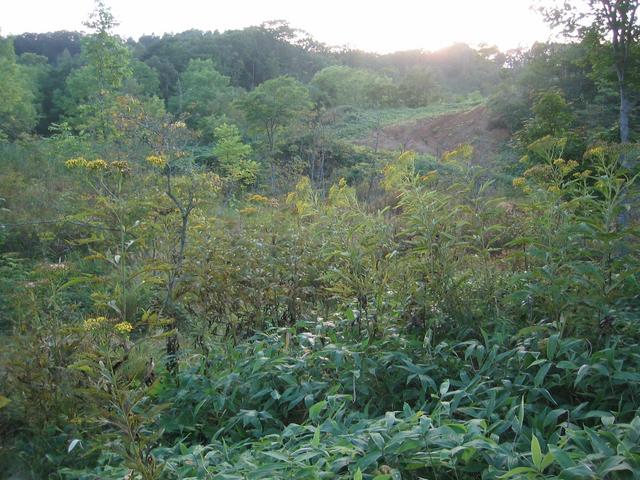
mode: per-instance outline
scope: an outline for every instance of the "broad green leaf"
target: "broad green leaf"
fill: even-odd
[[[541,467],[542,463],[542,454],[539,442],[537,438],[534,433],[531,439],[531,452],[532,460],[535,466],[538,471],[542,471]]]
[[[543,472],[554,462],[555,458],[553,454],[554,453],[548,452],[544,457],[541,464],[541,471]]]
[[[443,381],[439,388],[440,396],[444,396],[448,391],[450,386],[450,382],[448,378],[447,380]]]
[[[311,420],[315,421],[317,420],[319,416],[321,411],[327,407],[327,401],[323,400],[319,402],[318,402],[310,407],[309,410],[309,416]]]
[[[517,467],[515,468],[510,470],[504,474],[498,477],[498,478],[502,479],[506,479],[517,475],[530,474],[534,474],[538,472],[534,469],[530,467]]]

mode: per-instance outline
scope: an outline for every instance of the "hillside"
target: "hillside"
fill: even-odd
[[[358,142],[369,147],[395,151],[399,150],[404,151],[409,150],[433,155],[437,157],[448,151],[452,150],[464,143],[469,143],[474,146],[475,158],[482,163],[489,163],[492,157],[509,138],[509,133],[503,128],[491,128],[489,120],[489,112],[486,106],[481,105],[465,111],[449,113],[433,117],[422,118],[388,125],[377,131],[373,131],[365,138]]]
[[[568,44],[536,44],[528,51],[508,52],[460,45],[434,53],[412,51],[383,55],[325,46],[282,21],[222,32],[191,31],[125,40],[113,33],[118,23],[103,0],[85,23],[90,33],[58,32],[0,38],[0,387],[0,480],[583,480],[640,480],[640,142],[639,119],[626,111],[606,62],[612,58],[606,36]],[[640,71],[630,72],[630,87],[640,93]],[[629,59],[640,66],[640,48],[633,43]],[[144,16],[156,21],[156,8],[146,8]],[[629,99],[634,113],[640,104],[640,96]]]

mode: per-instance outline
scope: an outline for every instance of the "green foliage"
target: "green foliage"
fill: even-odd
[[[573,119],[568,105],[562,93],[557,91],[552,90],[539,93],[536,97],[532,109],[533,117],[525,123],[524,128],[520,135],[524,142],[529,143],[540,138],[548,135],[550,136],[561,137],[565,135],[570,127]]]
[[[440,97],[440,88],[434,74],[430,70],[415,68],[405,74],[398,84],[398,97],[405,106],[412,108],[427,106]]]
[[[324,69],[315,74],[310,84],[313,89],[319,103],[328,107],[335,107],[341,105],[348,105],[356,107],[372,108],[390,105],[394,97],[394,86],[390,79],[365,70],[360,70],[345,66],[332,66]]]
[[[528,147],[538,160],[516,185],[525,189],[525,197],[502,198],[493,179],[474,163],[474,150],[467,144],[443,155],[436,171],[420,172],[416,155],[406,152],[378,171],[384,208],[377,210],[358,197],[356,186],[340,180],[323,195],[303,176],[284,202],[255,193],[227,208],[215,197],[220,181],[194,160],[192,138],[184,124],[142,116],[149,144],[144,164],[137,150],[127,161],[98,156],[83,139],[61,134],[46,145],[85,153],[65,161],[69,170],[54,169],[83,199],[61,204],[79,230],[68,229],[64,260],[23,262],[4,254],[7,280],[2,283],[9,347],[2,355],[2,434],[13,469],[24,471],[29,458],[32,476],[58,475],[64,478],[186,478],[206,475],[223,478],[323,477],[344,478],[475,478],[481,470],[487,478],[620,477],[637,470],[637,327],[635,323],[638,277],[637,226],[618,223],[635,180],[620,165],[620,149],[597,147],[588,150],[589,171],[562,157],[565,140],[545,136]],[[236,127],[224,125],[217,130],[216,158],[235,167],[251,157]],[[114,155],[121,150],[100,142],[92,147]]]
[[[238,104],[243,113],[251,131],[257,135],[263,156],[269,165],[270,173],[270,180],[272,191],[276,190],[277,176],[276,169],[277,165],[276,150],[283,136],[304,124],[308,119],[311,113],[312,104],[307,87],[290,77],[278,77],[261,84],[243,98],[239,99]]]
[[[219,73],[216,69],[212,60],[204,60],[192,59],[185,70],[180,76],[177,95],[169,99],[170,110],[178,114],[185,114],[189,125],[201,131],[210,137],[213,133],[213,129],[217,126],[228,112],[232,101],[237,94],[235,89],[230,86],[230,78]]]
[[[3,100],[0,106],[0,141],[14,138],[23,133],[28,133],[35,125],[37,121],[37,112],[35,106],[36,95],[38,90],[28,68],[17,64],[13,45],[10,40],[0,39],[0,88],[3,92]]]
[[[205,359],[193,356],[190,367],[181,374],[180,386],[163,385],[154,391],[157,403],[173,402],[159,420],[172,442],[153,451],[156,459],[164,464],[167,478],[189,478],[205,475],[224,477],[272,478],[278,476],[352,478],[356,477],[417,478],[432,475],[442,478],[474,478],[480,470],[489,478],[577,478],[586,476],[620,478],[638,468],[635,448],[640,423],[634,411],[618,405],[633,406],[632,396],[625,396],[621,404],[618,394],[628,389],[624,381],[638,366],[625,364],[633,357],[633,345],[614,344],[599,351],[590,351],[586,342],[554,336],[536,345],[535,337],[513,346],[473,341],[437,345],[426,351],[421,342],[402,338],[358,342],[342,337],[341,326],[318,324],[315,332],[291,337],[274,333],[257,336],[234,349],[212,353]],[[103,454],[94,473],[112,479],[127,471],[115,466],[119,457]],[[611,392],[598,398],[591,395],[591,386],[612,379]]]
[[[216,144],[213,150],[213,154],[217,157],[225,177],[232,185],[236,185],[242,187],[247,187],[256,183],[259,166],[254,160],[250,159],[252,153],[252,149],[250,145],[243,143],[239,130],[235,125],[231,125],[224,123],[215,129]]]
[[[428,106],[416,108],[357,109],[346,107],[340,107],[334,110],[335,120],[329,127],[338,137],[350,140],[361,140],[376,130],[386,126],[431,118],[450,113],[465,111],[481,103],[473,99],[464,100],[433,103]]]
[[[249,93],[244,98],[239,100],[239,104],[243,111],[247,121],[252,128],[266,136],[266,140],[270,151],[274,149],[278,133],[283,129],[297,122],[304,121],[304,117],[310,113],[311,103],[308,91],[306,87],[292,78],[288,77],[280,77],[265,82]]]
[[[113,28],[118,25],[108,7],[99,0],[86,25],[94,32],[85,38],[82,45],[82,56],[84,65],[67,77],[65,93],[58,101],[71,125],[78,131],[89,131],[106,139],[112,135],[109,117],[118,107],[116,99],[126,80],[132,77],[131,56],[123,41],[112,33]]]
[[[135,59],[131,61],[131,71],[132,75],[124,80],[123,90],[126,94],[134,96],[142,97],[146,96],[151,97],[160,97],[160,84],[157,72],[146,64],[138,60]]]
[[[611,111],[596,50],[584,45],[539,44],[519,56],[458,45],[438,53],[412,52],[375,56],[353,51],[333,52],[282,21],[225,33],[193,31],[125,43],[111,32],[116,23],[105,5],[98,1],[89,36],[45,34],[43,49],[31,35],[22,35],[17,59],[10,42],[0,41],[0,78],[9,93],[0,111],[4,139],[0,144],[0,421],[0,471],[13,478],[136,479],[212,478],[216,479],[337,478],[362,480],[558,478],[631,479],[640,471],[638,316],[640,269],[638,242],[636,148],[591,141],[605,136]],[[525,154],[517,165],[496,161],[486,168],[482,138],[465,139],[440,156],[364,147],[360,141],[388,126],[477,107],[501,77],[506,90],[490,100],[495,125],[519,132],[500,158]],[[48,138],[28,137],[40,110],[44,117],[37,130]]]

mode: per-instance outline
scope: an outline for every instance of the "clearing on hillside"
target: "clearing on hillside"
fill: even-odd
[[[490,115],[486,106],[478,106],[470,110],[442,115],[432,118],[425,118],[386,126],[372,132],[363,140],[357,143],[376,148],[394,151],[399,150],[413,150],[419,153],[431,154],[438,157],[447,151],[454,149],[460,145],[466,143],[473,145],[476,161],[483,163],[491,162],[492,157],[509,137],[508,130],[490,127]]]

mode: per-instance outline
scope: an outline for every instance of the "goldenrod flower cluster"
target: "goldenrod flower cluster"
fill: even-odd
[[[152,165],[159,168],[164,167],[167,163],[165,158],[163,156],[157,155],[151,155],[147,157],[146,156],[146,161]]]
[[[512,185],[517,188],[520,188],[526,185],[526,179],[522,177],[517,177],[512,180]]]
[[[586,158],[601,157],[605,155],[606,151],[604,147],[600,146],[596,146],[591,148],[585,152],[584,157]]]
[[[93,331],[97,330],[103,326],[104,324],[108,322],[107,318],[103,316],[98,316],[100,317],[90,318],[86,319],[83,324],[84,331]]]
[[[81,168],[87,167],[86,166],[88,162],[87,160],[81,157],[76,157],[78,158],[73,158],[65,161],[65,166],[70,169]]]
[[[581,172],[577,172],[572,175],[576,178],[581,178],[585,179],[589,178],[592,174],[592,170],[588,169]]]
[[[97,159],[92,161],[88,161],[85,168],[86,168],[90,170],[105,170],[109,167],[106,161],[102,159]]]
[[[474,150],[472,145],[468,144],[463,144],[451,151],[445,152],[442,157],[442,161],[445,162],[461,160],[468,160],[472,157]]]
[[[65,161],[65,166],[70,169],[83,168],[96,171],[101,170],[105,170],[110,166],[106,161],[102,159],[88,160],[82,157],[78,157]]]
[[[553,176],[553,168],[549,165],[545,165],[539,164],[533,166],[525,171],[522,175],[526,178],[535,178],[543,180],[546,179],[551,179]]]
[[[128,322],[124,321],[114,325],[114,329],[119,333],[124,335],[129,333],[133,330],[133,326]]]
[[[554,166],[558,167],[563,176],[568,174],[576,168],[577,168],[578,164],[575,160],[571,160],[567,161],[561,158],[558,158],[553,162]]]
[[[252,194],[247,197],[247,200],[251,202],[258,203],[266,205],[272,205],[274,200],[262,195],[258,194]]]
[[[221,190],[223,182],[219,175],[215,173],[211,172],[205,172],[200,175],[200,177],[203,181],[205,183],[205,187],[209,189],[212,192],[217,192]]]

